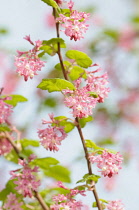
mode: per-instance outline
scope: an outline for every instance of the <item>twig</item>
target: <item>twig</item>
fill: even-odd
[[[85,142],[81,128],[79,124],[78,118],[75,119],[75,120],[77,124],[76,126],[80,136],[84,150],[87,163],[88,169],[89,174],[92,175],[92,171],[91,164],[88,158],[88,154],[89,156],[87,148],[85,144]],[[67,77],[66,71],[64,66],[62,57],[60,47],[60,43],[58,43],[58,50],[57,54],[58,54],[62,70],[63,74],[65,79],[68,80],[68,75]],[[93,192],[97,205],[98,209],[101,210],[102,210],[102,206],[101,206],[99,198],[94,184],[93,185],[92,192]],[[56,22],[56,28],[57,38],[61,37],[60,36],[59,29],[59,23]],[[57,10],[53,9],[54,18],[56,19],[56,11]]]
[[[49,210],[49,208],[46,204],[41,196],[38,192],[34,191],[34,194],[36,198],[42,207],[43,210]]]
[[[8,132],[3,132],[0,134],[0,138],[7,138],[7,139],[13,147],[13,148],[18,156],[19,158],[19,159],[23,160],[23,159],[20,155],[20,151],[17,146],[13,141],[13,140],[9,134]],[[43,210],[49,210],[49,208],[46,204],[41,196],[38,192],[34,191],[34,195],[40,204]]]

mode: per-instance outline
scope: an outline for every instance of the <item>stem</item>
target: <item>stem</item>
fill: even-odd
[[[82,130],[80,126],[78,118],[77,118],[74,120],[78,123],[77,124],[76,126],[80,136],[84,150],[85,156],[87,162],[88,170],[89,174],[92,175],[92,169],[91,164],[88,158],[89,156],[89,154],[87,148],[85,144],[85,140],[83,135]],[[101,210],[102,210],[102,206],[101,206],[99,198],[95,187],[95,184],[93,184],[93,187],[92,191],[94,195],[97,205],[98,209]]]
[[[75,120],[77,124],[76,126],[80,136],[84,150],[85,156],[87,162],[88,170],[89,174],[92,175],[92,171],[91,164],[88,158],[89,154],[86,146],[85,143],[84,137],[80,126],[78,118],[75,119]],[[58,54],[62,70],[63,74],[65,79],[68,80],[68,75],[67,77],[66,71],[64,66],[62,57],[61,52],[60,43],[58,43],[58,50],[57,54]],[[98,209],[101,210],[102,210],[102,206],[101,206],[100,202],[95,186],[94,182],[91,184],[93,184],[93,188],[92,191],[94,195]],[[61,37],[60,36],[59,29],[59,23],[56,22],[56,30],[57,38]],[[57,10],[53,9],[53,12],[55,20],[56,20],[56,11]]]
[[[13,140],[9,134],[8,132],[3,132],[0,136],[0,138],[7,138],[7,139],[13,147],[13,148],[20,159],[23,160],[23,159],[20,155],[20,151],[17,146],[13,141]],[[42,207],[43,210],[49,210],[49,208],[46,204],[41,196],[38,192],[34,191],[34,195]]]
[[[61,53],[60,43],[59,42],[57,43],[58,47],[58,51],[57,52],[61,66],[63,74],[65,79],[68,80],[68,76],[67,76],[63,61]],[[60,23],[56,22],[56,30],[57,38],[60,38],[59,28],[59,24]],[[53,7],[53,12],[55,20],[56,20],[56,11]]]
[[[49,210],[49,208],[46,204],[41,196],[38,192],[34,191],[34,195],[40,204],[43,210]]]

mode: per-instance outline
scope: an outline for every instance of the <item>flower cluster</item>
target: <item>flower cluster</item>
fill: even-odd
[[[51,121],[47,121],[43,120],[42,122],[43,124],[47,124],[50,123],[54,125],[52,126],[48,125],[48,127],[44,129],[38,131],[39,138],[41,139],[41,143],[44,147],[46,149],[52,151],[57,151],[60,149],[56,146],[61,145],[61,141],[65,139],[67,136],[67,135],[64,130],[64,127],[59,125],[59,121],[54,119],[54,115],[53,114],[49,114]]]
[[[77,195],[77,194],[81,194],[81,195],[85,196],[84,192],[83,190],[73,189],[69,189],[64,186],[61,182],[58,182],[58,186],[65,189],[69,191],[70,192],[65,195],[63,194],[58,194],[57,196],[53,196],[53,201],[56,203],[52,205],[51,204],[50,209],[53,210],[65,209],[76,210],[74,209],[78,210],[82,210],[80,209],[84,206],[83,205],[81,201],[76,201],[73,197]]]
[[[33,195],[33,191],[37,191],[39,186],[40,186],[40,181],[38,180],[36,180],[36,175],[35,177],[34,173],[38,172],[38,167],[31,168],[28,163],[32,161],[35,157],[36,156],[32,155],[29,158],[28,162],[24,161],[26,160],[19,160],[19,164],[23,166],[23,167],[24,168],[13,171],[10,172],[11,176],[12,175],[11,179],[15,179],[17,180],[13,182],[17,185],[15,188],[18,192],[18,193],[23,195],[25,197],[30,196],[28,197],[32,197]]]
[[[71,40],[74,39],[76,41],[82,39],[80,38],[84,38],[83,35],[87,30],[89,25],[85,24],[85,23],[88,19],[90,14],[88,13],[83,12],[79,12],[75,10],[73,10],[73,7],[74,3],[70,0],[69,4],[68,2],[68,7],[70,11],[70,16],[66,16],[62,14],[59,14],[59,16],[56,20],[56,21],[61,23],[61,26],[65,28],[65,32],[66,36],[69,36]]]
[[[18,52],[18,56],[15,57],[15,66],[17,67],[16,71],[19,75],[24,76],[24,80],[27,81],[29,77],[30,77],[31,80],[34,76],[35,75],[37,75],[37,71],[41,71],[41,68],[45,66],[44,65],[45,61],[41,61],[37,54],[37,53],[42,45],[42,41],[39,40],[34,43],[31,41],[30,36],[26,36],[25,39],[31,43],[34,47],[33,49],[25,52],[17,51]]]
[[[118,151],[116,154],[111,153],[105,150],[103,150],[102,154],[98,155],[90,154],[89,159],[91,163],[97,163],[98,168],[101,169],[101,174],[105,176],[108,176],[109,178],[116,174],[118,174],[119,169],[123,168],[121,166],[121,164],[123,159],[121,155],[120,155]]]
[[[124,206],[121,200],[118,200],[114,201],[109,201],[107,205],[107,209],[110,210],[124,210]]]
[[[4,123],[9,119],[7,118],[11,115],[13,106],[8,104],[4,102],[4,100],[8,100],[10,98],[8,97],[4,98],[1,98],[0,101],[0,124]]]
[[[3,209],[4,210],[22,210],[21,206],[23,205],[23,202],[18,202],[16,195],[12,193],[10,193],[7,197],[7,202],[4,204]]]
[[[65,105],[73,110],[72,113],[74,117],[85,118],[92,114],[92,110],[96,105],[99,102],[104,102],[104,98],[107,97],[108,93],[111,90],[107,87],[106,86],[108,82],[107,79],[107,75],[106,73],[102,75],[98,76],[94,76],[96,75],[94,74],[98,72],[102,69],[98,68],[97,70],[90,72],[86,72],[87,77],[86,81],[86,85],[82,87],[80,87],[81,85],[82,79],[80,78],[75,81],[75,90],[63,90],[63,93],[65,97],[64,104],[65,102]],[[99,66],[96,64],[92,65],[95,66]]]
[[[12,149],[13,148],[11,144],[6,137],[2,137],[4,138],[0,138],[0,155],[4,155],[9,153]]]

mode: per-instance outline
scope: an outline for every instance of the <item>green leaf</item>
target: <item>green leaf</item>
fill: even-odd
[[[87,139],[86,141],[85,139],[85,143],[86,147],[91,148],[93,148],[95,150],[102,150],[103,151],[105,149],[98,146],[92,141]]]
[[[70,50],[66,52],[66,56],[71,59],[74,59],[78,65],[82,67],[87,68],[91,66],[92,62],[91,58],[86,54],[80,51],[74,50]]]
[[[37,57],[42,58],[45,54],[47,52],[43,51],[37,55],[39,56]]]
[[[74,129],[75,126],[74,123],[68,121],[68,120],[69,119],[64,116],[57,116],[59,117],[55,117],[54,119],[59,121],[59,125],[64,127],[65,132],[67,133]]]
[[[61,9],[61,12],[64,16],[69,17],[70,17],[71,13],[70,9]]]
[[[39,147],[39,141],[35,140],[23,139],[21,139],[20,142],[23,148],[24,147],[32,146],[35,147]]]
[[[48,5],[53,7],[54,8],[59,8],[59,7],[55,1],[53,0],[40,0],[42,1]]]
[[[9,151],[9,153],[4,155],[5,159],[7,159],[9,161],[13,162],[17,164],[19,159],[18,155],[17,154],[13,148],[10,153]]]
[[[79,121],[81,128],[85,127],[86,123],[92,121],[93,119],[93,117],[91,116],[89,116],[86,118],[79,119]]]
[[[84,178],[80,180],[75,183],[85,182],[89,184],[90,182],[91,181],[95,181],[93,182],[97,183],[99,178],[102,178],[99,176],[94,174],[90,175],[88,174],[86,174],[82,177]]]
[[[8,193],[9,195],[10,193],[11,192],[17,195],[17,191],[15,189],[16,186],[13,182],[13,180],[9,180],[6,185],[4,189],[0,192],[0,201],[5,201],[7,197]]]
[[[66,47],[65,41],[61,38],[53,38],[49,40],[44,40],[42,44],[45,45],[49,45],[49,46],[60,43],[60,47]]]
[[[34,160],[29,164],[34,165],[36,165],[40,167],[42,169],[49,169],[49,167],[53,165],[56,165],[60,162],[54,158],[50,157],[45,157],[47,158],[38,158]]]
[[[22,148],[22,152],[21,150],[20,154],[23,158],[27,158],[28,157],[32,154],[34,154],[34,151],[30,149],[26,148]]]
[[[12,98],[9,100],[5,100],[6,103],[12,105],[12,106],[16,106],[17,104],[21,102],[25,102],[28,101],[27,98],[23,97],[25,96],[17,95],[10,95],[8,96]]]
[[[65,69],[65,70],[69,70],[69,68],[73,65],[68,61],[63,61],[63,62]],[[63,70],[61,68],[61,64],[59,63],[55,65],[55,69],[59,70]]]
[[[10,128],[7,126],[3,124],[0,124],[0,132],[10,131]]]
[[[70,69],[70,74],[69,75],[71,79],[72,80],[76,80],[80,77],[86,78],[86,73],[84,69],[78,66],[73,66],[71,70]]]
[[[39,88],[43,90],[48,90],[48,92],[61,91],[64,89],[76,90],[75,89],[75,88],[73,84],[66,80],[57,78],[53,79],[54,78],[50,79],[43,79],[41,83],[36,87]]]
[[[53,38],[49,40],[45,40],[43,41],[43,45],[40,49],[40,50],[44,50],[42,51],[44,52],[52,56],[53,56],[57,53],[58,49],[58,43],[60,43],[60,47],[62,48],[66,48],[66,46],[65,41],[61,38]]]
[[[70,172],[67,168],[60,165],[55,165],[57,166],[50,167],[49,170],[48,170],[44,172],[46,176],[48,176],[55,179],[56,180],[69,183],[71,182],[70,176]]]

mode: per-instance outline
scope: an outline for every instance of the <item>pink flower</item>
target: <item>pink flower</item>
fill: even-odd
[[[17,190],[19,194],[21,194],[25,197],[29,196],[30,197],[34,196],[33,195],[33,191],[37,191],[39,186],[40,186],[40,181],[38,180],[36,180],[36,175],[35,177],[34,173],[38,172],[38,167],[31,168],[28,163],[24,160],[19,160],[19,164],[23,166],[23,167],[24,168],[13,171],[10,172],[11,176],[12,175],[11,179],[15,179],[17,180],[13,182],[18,186],[14,188]],[[35,157],[30,157],[28,162],[30,162]]]
[[[4,207],[3,205],[4,210],[24,210],[20,207],[23,205],[23,202],[18,202],[18,199],[17,199],[15,194],[11,193],[7,196],[7,201],[4,205]]]
[[[118,174],[118,171],[122,168],[121,165],[123,159],[121,155],[120,155],[118,151],[116,154],[111,153],[106,150],[105,149],[101,155],[96,155],[92,154],[94,153],[90,154],[89,159],[91,163],[97,163],[98,168],[102,170],[100,171],[102,175],[107,176],[110,178],[111,177],[115,174]]]
[[[63,0],[53,0],[60,6],[61,6],[63,2]]]
[[[67,36],[69,36],[71,40],[74,39],[76,41],[82,39],[80,38],[84,38],[83,35],[87,30],[89,25],[86,25],[85,23],[88,19],[90,14],[88,13],[83,12],[79,12],[75,10],[72,10],[74,4],[71,0],[68,4],[68,6],[71,12],[69,17],[66,16],[62,14],[61,13],[57,19],[57,22],[60,22],[62,27],[66,28],[65,29],[65,31],[64,31]]]
[[[107,73],[105,73],[101,75],[94,75],[97,73],[101,71],[102,69],[99,67],[98,69],[99,64],[93,64],[92,67],[97,67],[97,69],[94,71],[90,72],[86,72],[88,76],[87,77],[87,81],[86,79],[87,85],[87,90],[93,92],[95,92],[98,96],[98,100],[96,100],[100,103],[103,103],[105,98],[107,97],[109,92],[110,92],[110,88],[108,86],[107,88],[108,81],[108,77]]]
[[[104,98],[106,98],[110,90],[107,86],[108,81],[107,80],[107,75],[106,73],[102,75],[94,75],[102,69],[98,68],[97,70],[90,72],[86,71],[87,77],[87,79],[85,79],[86,85],[82,87],[80,87],[81,85],[82,79],[80,78],[75,81],[75,90],[63,90],[63,93],[65,97],[64,102],[66,106],[72,109],[72,113],[74,117],[85,118],[92,114],[92,109],[95,108],[96,104],[102,102],[104,102]],[[90,94],[93,93],[97,96],[93,97],[95,96]],[[94,64],[93,67],[98,65]]]
[[[8,142],[7,138],[1,138],[0,141],[0,155],[4,155],[10,153],[10,152],[12,149],[13,148],[9,141]]]
[[[24,76],[24,80],[27,81],[29,77],[31,79],[35,76],[33,75],[38,75],[37,72],[37,71],[41,71],[41,68],[45,66],[44,65],[45,61],[41,61],[37,54],[37,53],[42,45],[42,41],[38,40],[33,43],[30,38],[30,36],[27,36],[23,39],[25,39],[31,43],[34,47],[33,49],[26,52],[24,52],[16,51],[18,52],[18,56],[15,57],[15,66],[17,67],[16,72],[20,74],[18,75]]]
[[[124,210],[124,205],[121,200],[118,200],[114,201],[109,201],[107,205],[107,209],[110,210]]]
[[[13,106],[8,104],[4,102],[4,100],[8,100],[10,98],[7,97],[2,99],[1,97],[0,102],[0,124],[5,123],[8,119],[8,118],[11,114],[13,111],[12,110]]]
[[[80,194],[84,196],[85,196],[84,192],[86,191],[81,190],[81,191],[77,189],[69,189],[64,186],[61,182],[58,182],[58,186],[68,190],[71,191],[65,195],[61,194],[59,194],[55,196],[53,196],[53,201],[56,203],[50,206],[50,208],[52,210],[59,210],[61,208],[62,210],[62,208],[66,210],[81,210],[83,206],[82,202],[81,201],[77,201],[74,199],[72,198],[78,194]]]
[[[59,125],[57,120],[54,119],[53,114],[49,115],[49,116],[51,120],[52,121],[47,121],[43,120],[43,124],[53,123],[56,125],[52,126],[48,125],[48,127],[44,129],[38,131],[39,138],[41,139],[41,143],[47,151],[48,150],[53,151],[57,151],[60,149],[56,146],[61,145],[61,141],[65,139],[67,136],[67,135],[64,130],[64,127]]]

